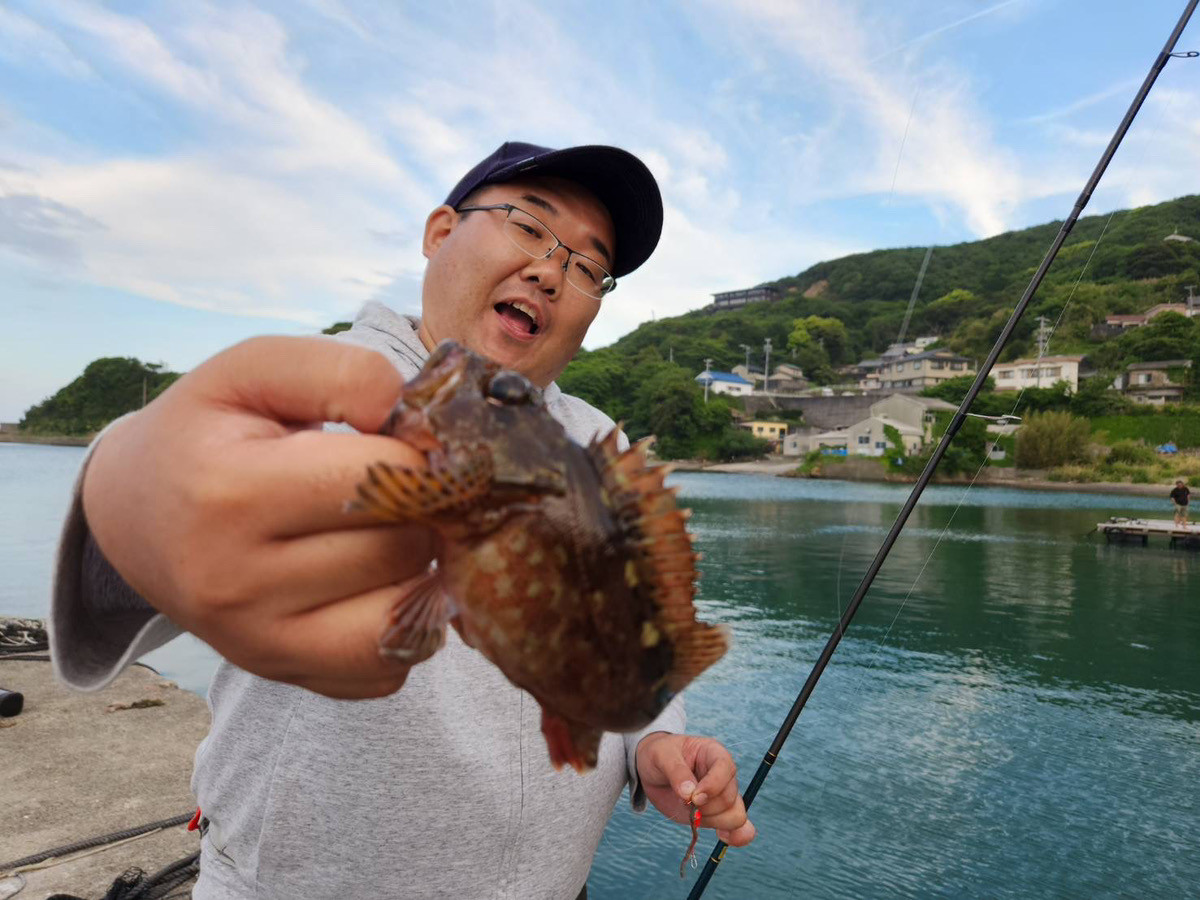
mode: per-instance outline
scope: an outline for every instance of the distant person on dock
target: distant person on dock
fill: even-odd
[[[1175,487],[1170,493],[1170,497],[1174,505],[1174,525],[1179,526],[1188,526],[1188,512],[1190,492],[1183,480],[1177,480]]]
[[[642,265],[657,244],[662,222],[660,191],[646,166],[623,149],[593,146],[558,150],[508,142],[472,169],[426,219],[420,319],[371,302],[338,338],[257,338],[205,361],[146,407],[114,423],[92,446],[64,527],[51,606],[52,656],[59,676],[80,689],[102,688],[134,660],[186,630],[212,645],[224,658],[209,689],[212,728],[197,752],[192,783],[205,823],[196,900],[474,897],[583,898],[594,852],[624,786],[638,811],[648,801],[681,825],[690,821],[686,800],[697,799],[704,826],[735,847],[753,839],[729,750],[712,738],[685,735],[682,699],[677,696],[643,733],[604,736],[596,770],[584,776],[553,771],[541,732],[538,705],[450,629],[446,645],[428,661],[410,667],[379,654],[378,643],[399,584],[428,569],[435,536],[422,526],[396,527],[344,509],[369,463],[425,466],[421,450],[379,433],[402,388],[440,341],[451,338],[524,374],[541,389],[550,412],[580,444],[614,426],[607,416],[553,384],[577,351],[615,280]],[[531,234],[546,238],[542,257],[527,247]]]

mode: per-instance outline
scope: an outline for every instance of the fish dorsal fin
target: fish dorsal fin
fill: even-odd
[[[694,603],[697,555],[692,548],[692,539],[685,527],[691,511],[677,508],[675,500],[676,489],[665,487],[663,482],[672,469],[670,465],[648,465],[646,454],[654,438],[643,439],[622,453],[617,446],[618,426],[604,438],[594,440],[588,449],[600,472],[603,487],[633,554],[631,580],[648,591],[655,608],[653,629],[646,629],[643,640],[656,641],[664,634],[672,648],[672,663],[666,677],[666,687],[674,694],[724,655],[729,645],[729,629],[697,621]]]

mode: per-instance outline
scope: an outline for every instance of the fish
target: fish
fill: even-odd
[[[698,621],[695,606],[698,555],[685,525],[690,513],[675,504],[675,489],[663,486],[668,467],[648,463],[649,439],[621,452],[618,447],[619,426],[585,446],[573,442],[548,410],[540,391],[521,373],[504,368],[451,340],[437,346],[418,375],[408,382],[382,430],[424,453],[427,468],[374,463],[358,486],[356,505],[387,521],[424,524],[437,535],[435,557],[427,572],[405,585],[382,630],[379,652],[411,665],[427,660],[445,644],[447,623],[541,706],[541,728],[554,769],[568,765],[581,774],[595,768],[602,733],[640,731],[656,718],[675,695],[723,656],[729,645],[729,628]]]

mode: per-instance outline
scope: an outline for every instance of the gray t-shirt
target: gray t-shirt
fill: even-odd
[[[199,900],[374,898],[574,898],[585,882],[599,840],[623,787],[628,785],[635,810],[645,808],[633,761],[637,741],[651,731],[683,732],[685,720],[681,698],[676,698],[649,728],[632,735],[605,734],[596,770],[585,776],[552,770],[540,725],[540,706],[449,629],[447,645],[428,661],[414,667],[402,691],[381,700],[341,701],[256,676],[222,661],[209,688],[212,729],[197,751],[192,788],[211,825],[202,843],[201,874],[193,896]],[[134,594],[102,556],[88,534],[78,487],[61,541],[51,612],[52,653],[59,676],[81,690],[103,687],[133,660],[176,636],[180,629]],[[384,352],[406,378],[414,375],[428,354],[416,333],[418,321],[371,302],[339,338]],[[543,393],[551,413],[580,444],[614,427],[609,417],[551,384]]]

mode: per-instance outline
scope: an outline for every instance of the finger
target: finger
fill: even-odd
[[[386,679],[338,679],[304,678],[294,682],[298,686],[334,699],[353,700],[376,699],[391,695],[402,688],[409,674],[406,670]]]
[[[718,839],[731,846],[738,847],[746,846],[753,841],[757,834],[755,826],[748,820],[738,828],[730,830],[718,829],[717,834]]]
[[[734,807],[740,800],[736,778],[729,781],[721,791],[715,796],[709,797],[698,791],[697,797],[705,796],[703,802],[698,804],[705,815],[714,816]]]
[[[704,774],[697,787],[698,803],[702,805],[709,798],[719,795],[730,781],[736,782],[736,766],[728,752],[721,744],[715,741],[707,741],[701,753],[702,761],[698,759],[698,767],[703,770]]]
[[[425,455],[400,440],[385,436],[308,431],[300,431],[281,439],[242,445],[238,476],[240,483],[254,487],[236,490],[231,486],[222,499],[230,504],[229,515],[239,516],[239,521],[261,522],[259,530],[275,537],[290,537],[352,527],[391,524],[374,514],[356,507],[358,485],[366,481],[369,466],[382,462],[393,466],[424,469],[427,465]]]
[[[231,404],[283,423],[344,422],[365,433],[377,432],[384,423],[401,390],[403,380],[393,365],[379,352],[326,338],[264,337],[247,340],[215,356],[193,371],[187,387],[223,404]]]
[[[742,799],[739,795],[732,806],[720,812],[714,813],[707,812],[706,808],[702,808],[702,815],[701,824],[705,827],[724,830],[738,829],[747,819],[746,810]]]
[[[690,803],[696,790],[697,777],[683,757],[679,747],[679,742],[672,737],[658,740],[652,749],[655,755],[654,761],[683,803]]]
[[[379,640],[388,615],[397,598],[398,587],[391,585],[273,620],[268,629],[264,629],[261,607],[252,604],[226,615],[216,613],[188,628],[204,640],[209,629],[220,638],[222,653],[235,665],[267,678],[299,684],[320,683],[339,681],[386,682],[408,668],[393,658],[379,654]]]
[[[256,561],[258,568],[256,599],[270,603],[282,613],[290,614],[323,605],[332,599],[360,594],[398,584],[426,571],[437,547],[434,533],[423,527],[402,525],[383,528],[357,528],[332,531],[274,542],[265,546]]]

